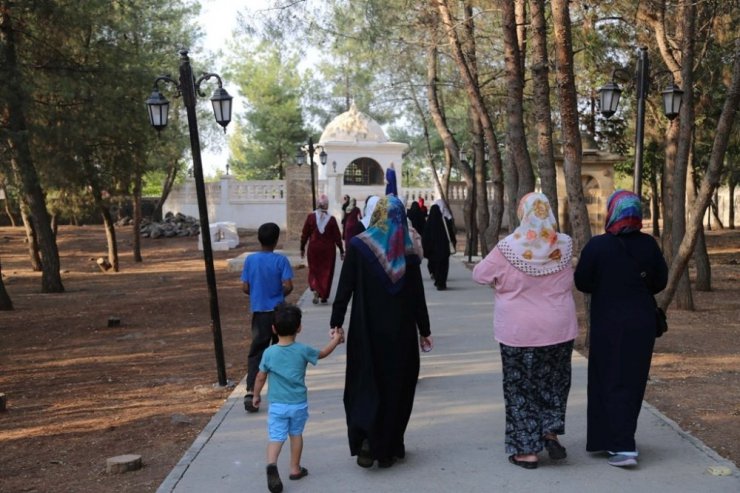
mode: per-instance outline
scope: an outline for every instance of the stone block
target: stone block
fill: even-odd
[[[236,224],[232,222],[217,222],[209,225],[212,250],[215,251],[224,251],[235,248],[239,245],[239,239]],[[198,249],[203,251],[202,236],[199,236],[198,241]]]
[[[141,455],[133,454],[127,454],[109,458],[106,461],[106,472],[112,474],[118,474],[141,469],[142,465],[142,459]]]

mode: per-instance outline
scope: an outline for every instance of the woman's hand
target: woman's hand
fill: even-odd
[[[431,336],[425,337],[421,336],[423,337],[420,337],[420,346],[422,351],[425,352],[429,352],[433,349],[434,343],[433,345],[433,340]]]

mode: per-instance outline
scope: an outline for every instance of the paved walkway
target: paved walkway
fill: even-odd
[[[505,418],[498,345],[492,338],[492,291],[473,282],[458,253],[451,261],[448,291],[438,292],[427,278],[424,282],[436,349],[422,355],[415,405],[405,440],[408,457],[389,469],[361,469],[349,455],[342,402],[346,353],[343,345],[316,366],[309,366],[307,378],[311,416],[305,432],[305,445],[302,463],[311,473],[300,481],[288,481],[289,446],[285,446],[278,462],[286,492],[478,492],[501,491],[524,492],[687,492],[740,492],[740,473],[735,466],[689,435],[649,404],[643,405],[637,437],[641,454],[639,467],[628,471],[607,465],[605,457],[585,452],[586,400],[586,360],[575,352],[573,358],[573,378],[566,423],[566,433],[561,439],[570,456],[561,463],[553,463],[542,453],[538,470],[525,470],[508,463],[503,444]],[[159,488],[158,492],[195,493],[265,492],[266,412],[247,415],[243,407],[244,384],[243,380]],[[301,296],[304,328],[298,340],[321,348],[327,339],[331,305],[312,305],[309,292]],[[724,470],[729,476],[712,475],[715,470]]]

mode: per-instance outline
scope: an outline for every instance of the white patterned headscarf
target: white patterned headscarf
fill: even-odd
[[[315,211],[317,227],[320,233],[323,234],[328,223],[330,218],[328,211],[329,200],[326,194],[322,194],[319,198],[317,208]]]
[[[521,199],[517,213],[521,223],[513,232],[498,243],[497,247],[512,266],[525,273],[532,276],[541,276],[550,274],[560,271],[570,264],[572,253],[572,240],[569,236],[557,232],[555,219],[547,197],[540,193],[529,193]]]

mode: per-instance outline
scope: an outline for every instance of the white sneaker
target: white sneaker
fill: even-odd
[[[616,454],[611,456],[608,460],[609,465],[617,467],[632,467],[637,465],[637,457],[620,454]]]

